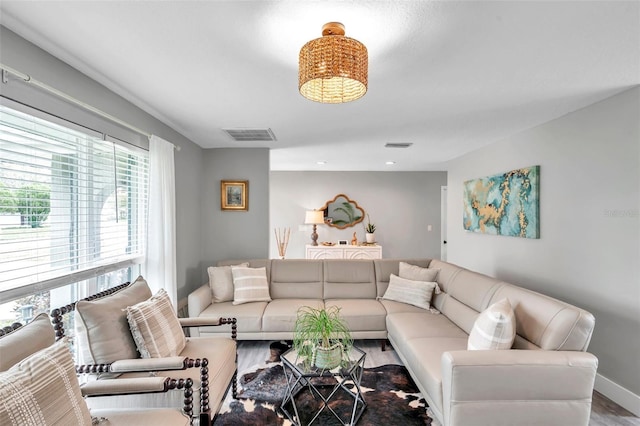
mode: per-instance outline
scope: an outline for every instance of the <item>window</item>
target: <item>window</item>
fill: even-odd
[[[130,268],[143,262],[146,224],[148,173],[148,152],[70,123],[59,124],[57,119],[46,120],[0,104],[0,304],[25,297],[56,298],[48,290],[78,282],[86,284],[73,291],[73,298],[129,280],[134,271]]]

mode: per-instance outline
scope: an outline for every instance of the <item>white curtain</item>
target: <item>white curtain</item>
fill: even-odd
[[[154,295],[159,289],[164,288],[176,308],[177,306],[176,240],[175,190],[174,145],[153,134],[150,138],[149,155],[149,193],[146,261],[144,267],[144,275]]]

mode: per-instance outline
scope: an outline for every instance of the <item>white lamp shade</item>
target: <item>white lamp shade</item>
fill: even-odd
[[[311,211],[306,211],[305,218],[305,224],[323,224],[324,222],[324,212],[321,210],[315,210]]]

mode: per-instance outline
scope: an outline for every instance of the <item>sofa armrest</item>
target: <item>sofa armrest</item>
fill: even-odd
[[[445,352],[441,357],[444,425],[463,424],[514,424],[525,418],[531,419],[531,424],[588,424],[593,388],[598,362],[597,358],[590,353],[573,351],[514,350],[496,351],[457,351]]]
[[[188,295],[188,313],[190,318],[197,318],[208,306],[212,304],[212,297],[211,290],[208,284],[205,284],[200,287]],[[197,328],[195,328],[190,331],[190,335],[194,337],[199,337],[199,332]]]

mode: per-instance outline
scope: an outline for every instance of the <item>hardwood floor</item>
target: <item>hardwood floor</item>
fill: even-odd
[[[640,419],[602,395],[594,391],[590,426],[640,426]],[[246,371],[252,370],[257,366],[263,366],[269,355],[269,341],[238,341],[238,370],[240,375]],[[365,367],[369,368],[386,364],[401,364],[401,361],[391,346],[387,345],[387,351],[381,351],[380,342],[376,340],[358,340],[355,344],[367,353]],[[440,426],[435,420],[433,426]]]

